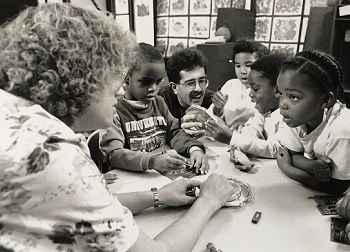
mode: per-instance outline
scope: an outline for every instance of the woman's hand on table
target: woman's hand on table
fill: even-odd
[[[168,205],[169,206],[178,206],[192,204],[197,198],[198,197],[191,196],[187,196],[186,193],[187,188],[192,187],[200,187],[201,183],[200,181],[189,179],[182,178],[178,178],[170,183],[159,189],[158,188],[159,200],[160,204]]]
[[[181,119],[181,127],[185,132],[193,137],[197,138],[202,137],[205,133],[205,131],[203,123],[195,121],[196,115],[194,114],[185,114]]]
[[[160,171],[172,170],[177,169],[182,169],[186,168],[186,158],[180,155],[174,150],[170,151],[166,151],[166,152],[153,155],[150,160],[149,167],[150,169],[154,169]]]
[[[212,173],[201,185],[198,200],[205,200],[209,205],[213,206],[216,210],[222,207],[232,195],[233,194],[235,189],[234,188],[231,183],[224,175],[220,175],[216,173]]]
[[[210,168],[208,161],[204,153],[200,150],[195,150],[190,153],[190,163],[191,167],[195,168],[197,174],[207,174]]]

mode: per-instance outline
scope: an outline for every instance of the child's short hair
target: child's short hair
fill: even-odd
[[[283,64],[281,71],[282,73],[290,70],[309,76],[310,80],[311,80],[310,85],[317,92],[322,94],[330,91],[334,94],[336,98],[343,102],[344,100],[344,90],[343,85],[344,81],[344,77],[342,69],[338,62],[331,56],[323,52],[315,50],[309,50],[297,53],[294,57],[286,60]]]
[[[268,79],[272,82],[269,83],[273,86],[276,86],[276,81],[282,66],[282,63],[288,58],[285,54],[277,53],[273,53],[275,54],[266,55],[256,60],[251,66],[251,70],[253,70],[257,71],[261,73],[263,77]]]
[[[191,48],[187,48],[182,50],[181,50],[174,53],[167,61],[166,66],[166,70],[168,78],[170,82],[178,83],[180,80],[180,71],[184,70],[186,71],[190,71],[196,68],[202,68],[202,66],[206,72],[206,67],[207,61],[203,53],[200,51],[196,49]]]
[[[164,64],[164,59],[160,52],[153,46],[149,44],[143,42],[139,43],[138,42],[138,47],[134,50],[136,50],[136,60],[128,72],[130,74],[135,71],[139,71],[141,69],[141,65],[144,63],[159,63]]]
[[[268,55],[270,52],[268,48],[259,42],[251,39],[240,39],[236,41],[235,42],[233,48],[233,55],[232,59],[234,62],[236,54],[241,53],[256,53],[257,57],[259,58],[265,55]]]

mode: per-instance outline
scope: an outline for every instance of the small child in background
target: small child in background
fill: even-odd
[[[250,91],[249,95],[257,110],[254,116],[249,119],[241,130],[234,130],[229,144],[234,148],[238,148],[245,153],[252,154],[257,156],[271,158],[275,157],[282,147],[280,142],[281,134],[283,134],[283,128],[287,127],[283,122],[278,108],[279,106],[279,99],[276,95],[277,90],[276,83],[283,61],[288,57],[282,54],[270,54],[257,59],[251,66],[251,70],[248,77],[248,81],[250,84]],[[214,122],[210,120],[207,124],[207,128],[215,138],[217,128]]]
[[[172,169],[180,169],[185,168],[186,157],[190,157],[191,167],[195,167],[197,172],[206,173],[210,167],[204,154],[205,148],[203,144],[186,134],[180,127],[177,120],[171,115],[163,98],[157,95],[159,89],[159,85],[166,74],[164,60],[161,54],[151,45],[144,43],[140,43],[137,53],[137,57],[138,61],[129,71],[124,82],[126,86],[124,97],[117,102],[116,107],[116,112],[114,120],[114,125],[106,130],[102,135],[100,143],[100,147],[107,158],[107,161],[112,168],[120,168],[137,171],[144,171],[148,169],[155,169],[161,171]],[[156,155],[148,153],[166,144],[168,144],[179,153],[170,152]]]
[[[337,61],[329,55],[318,51],[304,51],[296,54],[296,56],[284,62],[277,81],[278,91],[280,95],[280,112],[283,116],[283,120],[289,127],[281,142],[285,147],[282,153],[277,155],[277,163],[282,172],[289,177],[315,190],[336,194],[341,193],[347,189],[350,183],[350,111],[343,102],[343,88],[344,76],[341,68]]]
[[[217,141],[229,144],[232,135],[232,131],[242,126],[251,117],[255,115],[255,105],[251,100],[249,96],[250,88],[248,77],[251,65],[259,58],[265,55],[269,54],[269,50],[259,42],[247,39],[242,39],[235,42],[233,49],[233,57],[237,79],[232,79],[226,82],[219,91],[214,94],[212,100],[212,105],[208,108],[208,113],[216,116],[222,118],[224,124],[219,121],[216,125],[217,130],[214,137]]]

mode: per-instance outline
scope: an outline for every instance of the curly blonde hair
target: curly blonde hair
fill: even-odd
[[[1,27],[0,32],[0,88],[38,104],[68,125],[72,125],[75,117],[79,117],[90,104],[92,100],[104,99],[101,95],[108,74],[119,78],[123,73],[134,61],[134,49],[137,45],[134,36],[131,32],[123,30],[111,16],[94,9],[85,9],[66,4],[43,4],[36,7],[31,7],[25,10],[15,19]]]

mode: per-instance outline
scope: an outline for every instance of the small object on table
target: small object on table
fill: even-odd
[[[199,189],[198,187],[190,186],[192,187],[188,187],[186,190],[186,195],[188,196],[197,197],[199,194]]]
[[[242,207],[253,200],[253,197],[251,189],[249,184],[241,181],[235,178],[228,178],[228,181],[229,179],[231,183],[235,183],[239,185],[240,189],[240,192],[235,191],[234,193],[236,196],[240,195],[236,199],[231,201],[227,201],[227,203],[223,206],[227,206],[239,209],[240,208]]]
[[[317,204],[317,208],[321,213],[323,215],[336,215],[338,214],[336,208],[336,202],[341,199],[342,196],[326,195],[314,195],[313,197],[309,197],[309,199],[314,199]]]
[[[209,242],[206,247],[207,252],[221,252],[223,251],[219,249],[211,242]]]
[[[331,235],[330,240],[334,242],[342,243],[343,244],[350,245],[349,235],[350,234],[346,232],[346,227],[348,223],[348,221],[344,219],[340,218],[331,217]]]
[[[240,185],[241,184],[239,184],[233,180],[229,179],[228,179],[231,184],[234,188],[235,189],[232,195],[231,196],[227,201],[228,202],[234,201],[239,199],[241,197],[242,189]]]
[[[258,211],[257,210],[254,214],[253,218],[252,219],[253,224],[254,223],[258,223],[261,217],[261,215],[262,213]]]
[[[238,148],[237,147],[233,147],[229,150],[230,154],[230,162],[232,162],[235,166],[235,167],[241,171],[246,172],[248,172],[252,170],[255,164],[256,163],[251,162],[247,156]]]

